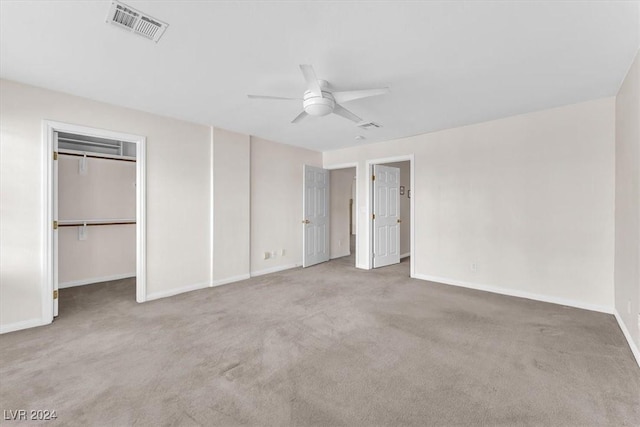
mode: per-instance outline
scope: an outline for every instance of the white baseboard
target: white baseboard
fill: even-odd
[[[299,267],[300,265],[296,263],[292,264],[290,264],[272,267],[270,268],[256,271],[252,271],[250,275],[253,277],[259,276],[272,273]]]
[[[351,252],[346,252],[346,253],[338,255],[337,255],[330,257],[331,260],[344,257],[346,256],[350,256],[351,254]]]
[[[163,291],[154,292],[147,295],[146,301],[149,301],[169,297],[188,292],[210,287],[211,283],[208,281],[177,288],[175,288]]]
[[[223,279],[215,280],[212,282],[211,287],[214,287],[223,285],[248,279],[252,276],[249,274],[242,274],[244,275],[240,275],[227,278]]]
[[[401,254],[400,257],[400,259],[402,259],[410,256],[412,254],[408,253],[404,253],[406,254]]]
[[[522,298],[551,303],[567,306],[599,312],[610,314],[614,314],[614,307],[596,305],[562,298],[539,294],[499,287],[456,280],[447,278],[420,274],[415,274],[414,278],[443,284],[456,286],[478,290]]]
[[[640,350],[636,344],[633,340],[629,331],[622,319],[617,310],[614,310],[614,315],[617,321],[619,326],[623,333],[634,356],[637,364],[640,368]]]
[[[0,334],[3,334],[21,330],[35,327],[47,325],[51,323],[50,321],[44,321],[40,318],[31,319],[7,324],[0,325]]]
[[[356,267],[356,268],[360,269],[369,270],[369,267],[365,264],[358,264],[357,262]]]
[[[93,278],[64,282],[59,284],[59,288],[61,289],[97,283],[118,280],[134,277],[137,275],[134,271],[133,273],[129,273],[113,275]]]

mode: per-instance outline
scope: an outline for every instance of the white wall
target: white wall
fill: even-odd
[[[213,136],[214,144],[213,150],[214,164],[213,168],[214,178],[214,191],[213,280],[214,285],[222,284],[249,277],[250,262],[250,136],[215,128]]]
[[[330,258],[335,258],[350,255],[350,202],[352,195],[352,186],[357,168],[351,168],[334,170],[330,171]]]
[[[415,207],[414,242],[415,277],[454,284],[491,289],[500,292],[564,302],[568,304],[609,311],[613,309],[614,187],[614,98],[607,98],[418,136],[323,153],[324,166],[359,161],[359,238],[358,266],[367,266],[369,235],[366,201],[368,172],[365,166],[367,160],[414,154],[415,186],[411,189]]]
[[[640,303],[640,54],[636,54],[635,59],[616,97],[616,170],[615,193],[615,308],[634,347],[636,358],[640,364],[640,331],[639,327]]]
[[[42,120],[46,119],[146,136],[147,141],[147,293],[149,298],[167,295],[182,289],[208,285],[210,281],[210,200],[211,140],[209,127],[123,108],[0,79],[0,190],[2,195],[0,209],[0,329],[4,331],[39,324],[42,320],[41,293],[43,281],[42,250],[43,241],[42,230],[44,218],[42,165],[45,154],[42,133]]]
[[[322,166],[322,153],[277,143],[251,136],[251,275],[257,275],[301,265],[302,261],[302,249],[303,165]],[[264,259],[264,252],[278,252],[274,258]],[[286,251],[284,256],[279,254],[280,249]]]
[[[58,158],[58,219],[62,221],[67,220],[88,220],[131,219],[135,221],[136,215],[136,163],[110,159],[86,158],[87,169],[85,174],[79,174],[80,157],[66,155],[61,153]],[[79,240],[77,227],[60,227],[58,235],[59,288],[135,276],[136,272],[136,226],[131,224],[127,225],[89,226],[86,230],[86,240]]]
[[[400,254],[403,256],[410,254],[410,231],[411,223],[409,190],[411,189],[410,182],[410,161],[404,161],[402,162],[398,162],[385,164],[385,166],[395,167],[400,169],[400,185],[405,187],[405,194],[400,196],[400,217],[401,221],[400,226]]]

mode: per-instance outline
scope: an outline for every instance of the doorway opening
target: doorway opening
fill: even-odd
[[[50,121],[44,121],[45,170],[44,181],[46,214],[44,228],[44,252],[46,280],[43,285],[43,318],[52,320],[58,313],[59,289],[132,277],[136,278],[136,302],[146,301],[145,252],[145,137]]]
[[[357,234],[355,204],[357,189],[357,170],[355,166],[350,168],[332,169],[330,172],[331,179],[330,206],[330,258],[332,259],[349,257],[355,267],[357,256],[356,258],[357,247],[356,242]]]
[[[367,161],[367,170],[371,173],[368,181],[368,215],[369,227],[367,227],[369,252],[368,263],[368,268],[376,268],[398,263],[402,260],[408,258],[410,266],[410,276],[414,277],[414,241],[413,218],[415,194],[413,190],[414,186],[413,155],[371,160]]]

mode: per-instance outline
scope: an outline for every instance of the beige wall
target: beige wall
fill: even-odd
[[[356,168],[332,170],[330,176],[330,258],[335,258],[350,255],[350,233],[349,229],[350,221],[349,217],[350,211],[350,202],[352,195],[352,186],[356,172]]]
[[[87,227],[87,239],[83,240],[78,240],[78,227],[61,227],[58,234],[59,240],[59,287],[62,288],[119,279],[136,276],[136,227],[132,224],[127,225],[116,225]]]
[[[2,195],[0,209],[0,328],[4,330],[35,325],[42,320],[41,294],[43,278],[42,256],[44,208],[42,192],[43,168],[44,145],[42,135],[42,120],[46,119],[146,136],[147,144],[147,293],[149,298],[166,295],[178,289],[208,285],[210,281],[210,200],[211,140],[209,127],[127,109],[9,81],[0,80],[0,190]]]
[[[615,193],[615,307],[627,330],[635,346],[636,357],[640,364],[640,331],[639,327],[640,303],[640,137],[640,54],[636,54],[635,59],[616,97],[616,170]]]
[[[410,230],[411,226],[410,205],[410,200],[408,191],[411,189],[410,180],[410,161],[404,161],[402,162],[398,162],[385,164],[385,166],[395,167],[400,169],[400,185],[405,187],[405,194],[400,196],[400,217],[401,221],[400,228],[400,253],[402,257],[410,254]]]
[[[67,220],[95,220],[136,219],[136,163],[108,159],[86,158],[87,169],[85,174],[79,174],[80,157],[66,155],[61,153],[58,159],[58,219],[62,221]],[[59,284],[60,288],[134,276],[136,272],[136,225],[110,225],[108,226],[90,226],[86,228],[86,240],[79,240],[77,227],[61,227],[58,232],[59,276]]]
[[[303,165],[322,166],[322,153],[277,143],[251,136],[251,274],[256,275],[301,265],[302,259],[302,222]],[[276,252],[276,256],[265,260],[264,252]],[[285,251],[285,255],[280,255],[281,250]]]
[[[213,169],[214,177],[214,191],[213,280],[214,285],[222,284],[249,277],[250,265],[250,140],[249,136],[215,128],[213,138],[214,165]]]
[[[323,161],[326,166],[357,161],[360,165],[358,210],[360,215],[358,265],[366,267],[369,243],[366,198],[368,186],[366,160],[414,154],[415,181],[412,196],[415,206],[414,247],[415,277],[605,310],[613,309],[614,180],[614,97],[587,102],[408,138],[323,153]]]

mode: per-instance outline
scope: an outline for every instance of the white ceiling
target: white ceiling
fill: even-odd
[[[628,1],[506,2],[294,1],[290,2],[123,1],[131,6],[171,24],[158,44],[105,23],[110,1],[0,1],[0,77],[115,104],[208,125],[212,125],[281,142],[322,151],[413,135],[602,97],[615,95],[639,45],[639,3]],[[380,123],[383,128],[365,131],[339,116],[311,117],[297,124],[289,123],[303,108],[297,102],[247,99],[247,93],[300,97],[306,88],[298,64],[312,64],[319,78],[327,80],[337,90],[390,86],[391,94],[352,102],[344,105],[362,118]],[[356,135],[366,136],[366,141],[355,141]]]

